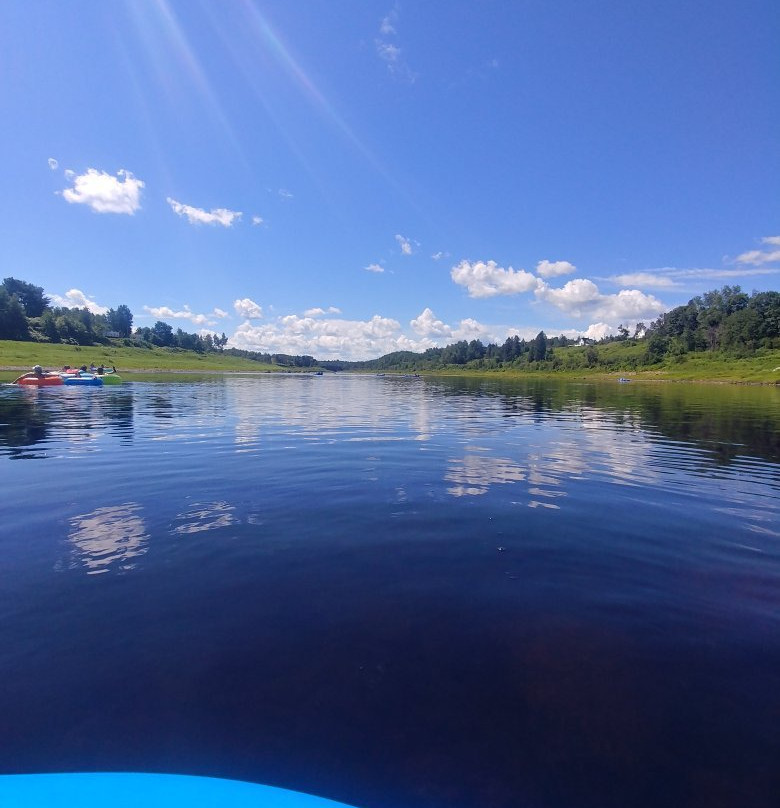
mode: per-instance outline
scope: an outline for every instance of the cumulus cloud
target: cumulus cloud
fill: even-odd
[[[52,171],[56,171],[58,167],[58,162],[55,158],[51,157],[47,160],[49,167]]]
[[[227,315],[220,310],[215,308],[211,314],[196,313],[191,310],[189,306],[185,304],[182,309],[177,311],[165,306],[156,307],[144,306],[144,310],[154,317],[159,320],[187,320],[196,325],[204,326],[207,325],[215,325],[214,317],[221,317]]]
[[[364,270],[367,271],[377,273],[382,273],[385,271],[383,267],[376,263],[372,263],[365,267],[364,266]]]
[[[541,282],[536,276],[523,270],[514,270],[511,266],[505,269],[492,260],[472,262],[464,260],[451,269],[451,277],[456,284],[466,287],[471,298],[483,298],[501,295],[512,295],[524,292],[535,290]]]
[[[79,289],[74,288],[67,291],[63,297],[55,294],[51,295],[51,299],[55,306],[71,308],[85,308],[94,314],[105,314],[109,311],[109,307],[101,306]]]
[[[287,315],[262,324],[243,323],[229,340],[231,346],[243,349],[274,353],[306,354],[325,359],[363,360],[402,350],[419,352],[434,346],[443,346],[458,340],[480,339],[485,343],[505,340],[505,335],[491,333],[491,329],[472,319],[466,319],[455,325],[448,325],[439,320],[430,308],[426,308],[419,316],[411,321],[413,333],[406,334],[397,320],[376,315],[368,320],[352,320],[323,316],[331,312],[310,311],[303,316]]]
[[[614,321],[627,320],[633,322],[650,317],[656,317],[669,308],[656,298],[635,289],[619,291],[616,295],[603,295],[594,312],[595,316]]]
[[[558,261],[552,262],[546,259],[538,262],[536,268],[536,274],[543,278],[554,277],[570,274],[576,271],[576,267],[568,261]]]
[[[263,218],[257,215],[253,215],[252,218],[252,223],[254,226],[258,226],[263,224],[264,222]]]
[[[219,318],[225,318],[229,316],[228,312],[225,311],[219,308],[215,307],[213,311],[214,316],[218,317]]]
[[[575,317],[586,315],[607,319],[621,320],[626,319],[640,319],[661,314],[666,308],[659,300],[638,290],[623,290],[613,295],[601,294],[595,283],[587,279],[574,279],[560,288],[552,288],[543,283],[536,289],[536,297]]]
[[[673,279],[667,275],[661,275],[648,272],[637,272],[613,276],[609,279],[621,286],[641,286],[647,288],[669,288],[677,285]]]
[[[596,302],[601,298],[598,288],[595,283],[587,279],[577,279],[567,282],[562,288],[552,288],[546,285],[541,286],[535,291],[538,297],[545,300],[560,309],[578,316],[583,306]]]
[[[255,325],[245,322],[237,330],[230,340],[232,346],[243,349],[274,353],[303,354],[313,355],[319,358],[368,359],[397,350],[420,350],[428,346],[403,336],[398,321],[376,315],[366,321],[287,315],[265,324]]]
[[[396,234],[394,237],[398,243],[402,254],[407,255],[411,255],[413,251],[412,246],[410,240],[400,234]]]
[[[224,227],[231,227],[233,222],[241,218],[242,213],[224,208],[218,208],[208,211],[178,202],[169,196],[166,200],[176,214],[183,217],[186,217],[191,224],[205,224],[214,225],[218,224]]]
[[[600,322],[589,325],[587,329],[580,335],[582,336],[597,341],[601,340],[610,335],[615,333],[615,329],[611,326],[605,323]]]
[[[616,329],[604,323],[595,323],[584,332],[574,329],[565,330],[535,325],[514,326],[498,325],[487,326],[470,317],[449,325],[438,317],[430,307],[424,308],[420,314],[409,322],[410,329],[406,334],[399,321],[376,314],[368,320],[351,320],[329,316],[341,313],[334,307],[315,307],[306,311],[303,316],[295,314],[285,315],[260,323],[243,322],[229,340],[231,347],[270,353],[306,354],[325,359],[365,360],[401,350],[421,352],[431,347],[442,347],[457,341],[478,339],[485,345],[492,343],[501,344],[509,337],[517,335],[526,340],[532,339],[543,329],[549,336],[563,334],[575,338],[583,334],[595,339],[614,333]]]
[[[247,297],[243,299],[236,299],[233,304],[235,312],[241,317],[248,320],[253,319],[259,319],[263,317],[262,307]]]
[[[426,307],[417,318],[410,321],[410,325],[415,332],[421,336],[426,337],[451,337],[453,332],[453,328],[437,318],[429,307]]]
[[[140,207],[140,195],[145,183],[133,176],[131,172],[121,169],[116,176],[89,167],[83,175],[77,175],[73,172],[66,172],[66,176],[74,186],[63,191],[62,196],[68,202],[74,204],[87,204],[94,212],[105,213],[134,214]]]
[[[736,259],[737,263],[748,264],[756,266],[780,261],[780,249],[770,249],[768,250],[753,250],[740,254]],[[770,247],[780,247],[780,235],[761,238],[761,243]]]
[[[431,308],[427,307],[418,316],[410,321],[411,329],[423,340],[424,348],[437,346],[442,347],[453,342],[464,340],[470,341],[476,339],[486,344],[492,342],[503,342],[505,337],[501,336],[506,329],[502,327],[496,328],[487,326],[471,318],[467,318],[454,325],[448,324],[437,318]]]

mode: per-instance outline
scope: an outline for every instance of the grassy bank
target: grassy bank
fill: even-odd
[[[457,365],[417,372],[439,375],[488,375],[515,376],[536,375],[557,378],[615,378],[622,376],[639,381],[701,381],[706,382],[780,384],[780,349],[761,349],[751,356],[743,358],[711,353],[692,353],[673,358],[667,357],[662,364],[647,367],[637,363],[637,346],[614,343],[598,347],[598,364],[591,368],[584,367],[583,348],[555,349],[561,360],[560,369],[537,370],[509,367],[494,369],[467,368]],[[121,372],[165,371],[170,372],[234,372],[309,371],[313,370],[259,363],[248,359],[217,353],[200,354],[177,349],[100,346],[84,347],[30,342],[0,341],[0,381],[9,381],[38,363],[46,369],[59,369],[65,365],[78,366],[91,363],[115,366]],[[394,373],[391,369],[382,372]]]
[[[66,365],[76,367],[92,363],[96,365],[115,366],[119,372],[134,371],[252,371],[257,372],[287,370],[276,365],[265,364],[246,359],[218,353],[199,354],[194,352],[160,348],[137,348],[106,346],[80,346],[0,340],[0,381],[9,381],[17,377],[21,371],[26,371],[38,363],[48,370],[57,370]]]

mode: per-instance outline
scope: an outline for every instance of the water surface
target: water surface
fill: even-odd
[[[158,771],[238,778],[310,792],[367,808],[690,806],[775,806],[780,783],[780,395],[774,388],[375,377],[369,376],[215,376],[199,382],[137,382],[105,389],[0,390],[0,471],[4,500],[0,555],[0,772],[93,770]]]

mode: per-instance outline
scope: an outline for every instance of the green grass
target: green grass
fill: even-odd
[[[687,354],[680,357],[667,357],[660,365],[646,366],[641,364],[645,345],[617,342],[596,346],[598,364],[592,368],[586,367],[586,348],[577,347],[557,348],[555,354],[561,364],[558,369],[535,370],[508,367],[492,370],[465,369],[461,365],[438,369],[427,373],[459,375],[485,375],[500,374],[509,376],[540,375],[567,378],[609,378],[623,376],[637,380],[699,381],[745,383],[780,384],[780,349],[759,349],[754,355],[743,358],[709,353]],[[117,366],[118,372],[227,372],[312,371],[260,363],[246,359],[218,353],[201,354],[173,349],[108,346],[83,347],[43,343],[7,341],[0,340],[0,369],[0,381],[11,381],[37,363],[48,369],[58,369],[65,365],[78,366],[91,363]]]
[[[120,373],[128,371],[251,371],[260,372],[288,370],[276,365],[265,364],[246,359],[218,353],[199,354],[194,352],[157,348],[138,348],[107,346],[81,346],[0,340],[0,381],[12,381],[23,371],[29,370],[36,364],[40,364],[47,370],[58,370],[65,365],[78,366],[93,363],[97,365],[115,366]]]

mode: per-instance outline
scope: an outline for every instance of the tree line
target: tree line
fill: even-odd
[[[430,348],[421,353],[407,351],[393,352],[377,359],[358,363],[341,362],[338,369],[400,370],[405,371],[434,370],[450,366],[458,366],[486,370],[503,368],[560,370],[616,366],[629,367],[649,366],[676,360],[689,352],[718,353],[739,357],[751,356],[761,349],[780,348],[780,293],[774,291],[746,293],[738,286],[726,286],[696,297],[664,314],[648,325],[638,322],[632,332],[621,323],[616,333],[599,340],[572,340],[563,335],[550,338],[542,331],[529,341],[514,335],[502,344],[491,343],[485,346],[480,340],[459,341],[442,348]],[[604,350],[612,342],[634,348],[630,354]],[[558,351],[559,347],[570,349],[579,346],[577,350]]]
[[[561,369],[606,366],[615,361],[614,354],[607,355],[600,347],[617,341],[638,347],[630,356],[632,366],[653,365],[678,359],[688,353],[719,352],[735,356],[749,356],[759,350],[780,347],[780,293],[774,291],[746,293],[738,286],[727,286],[692,298],[688,303],[663,314],[648,326],[639,322],[632,333],[621,323],[616,333],[599,341],[574,341],[563,335],[549,338],[542,330],[530,341],[513,335],[501,344],[462,340],[443,347],[432,347],[421,353],[398,351],[364,363],[339,360],[318,362],[314,357],[228,349],[226,335],[187,333],[160,320],[150,327],[133,328],[133,314],[125,304],[110,309],[104,314],[94,314],[86,308],[53,307],[42,287],[10,277],[0,284],[0,339],[62,343],[85,346],[105,343],[111,339],[120,339],[128,346],[172,348],[203,353],[218,351],[260,362],[288,367],[324,367],[335,371],[349,369],[394,370],[433,370],[451,365],[483,369],[516,368]],[[580,351],[565,350],[577,345],[584,345]]]
[[[109,339],[121,339],[128,345],[167,347],[200,352],[223,351],[228,339],[224,333],[220,336],[209,334],[190,334],[179,328],[175,332],[169,324],[158,320],[151,328],[141,326],[133,331],[133,315],[129,307],[123,304],[109,310],[104,314],[93,313],[88,308],[52,306],[50,298],[45,295],[43,288],[28,282],[9,277],[0,284],[0,339],[47,342],[87,346],[106,343]]]
[[[123,304],[109,310],[104,314],[96,314],[85,308],[52,306],[42,287],[8,276],[0,286],[0,339],[46,342],[90,346],[118,339],[129,347],[159,347],[206,353],[216,351],[246,358],[262,363],[290,367],[314,367],[317,363],[314,357],[225,349],[228,339],[227,335],[189,333],[158,320],[153,326],[133,328],[133,315],[129,307]]]

